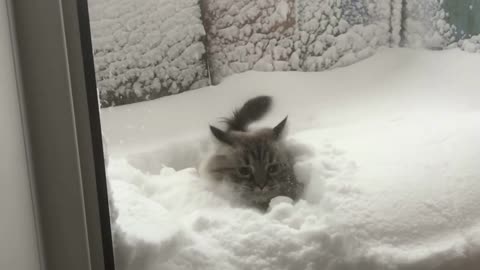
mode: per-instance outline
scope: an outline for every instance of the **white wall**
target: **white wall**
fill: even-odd
[[[6,0],[0,0],[0,269],[17,270],[34,270],[41,269],[38,250],[30,185],[27,169],[27,162],[16,81],[11,40],[10,34]]]

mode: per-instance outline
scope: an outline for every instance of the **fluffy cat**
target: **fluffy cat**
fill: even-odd
[[[268,96],[259,96],[249,100],[239,109],[234,111],[233,116],[224,120],[228,127],[225,131],[210,125],[211,134],[220,142],[213,155],[205,162],[204,170],[213,179],[217,181],[225,181],[242,200],[246,204],[265,210],[268,206],[271,199],[278,196],[287,196],[294,200],[298,199],[303,190],[303,184],[297,181],[294,172],[291,158],[284,144],[282,135],[287,121],[287,117],[273,128],[263,128],[255,130],[248,130],[248,124],[261,119],[270,109],[272,102],[272,98]]]

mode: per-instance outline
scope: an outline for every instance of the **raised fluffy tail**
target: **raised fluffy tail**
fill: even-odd
[[[227,124],[229,131],[245,131],[249,124],[255,121],[259,120],[270,110],[272,102],[272,98],[269,96],[258,96],[247,101],[241,108],[234,111],[232,117],[224,119]]]

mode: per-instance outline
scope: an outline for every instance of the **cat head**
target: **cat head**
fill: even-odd
[[[210,127],[212,133],[222,145],[221,150],[217,153],[212,161],[212,166],[210,169],[217,177],[231,181],[235,190],[250,200],[257,201],[265,201],[279,195],[281,191],[281,184],[290,179],[285,179],[291,176],[291,164],[286,150],[282,140],[282,134],[284,131],[287,119],[286,118],[273,128],[266,128],[248,132],[234,131],[225,132],[213,126]]]

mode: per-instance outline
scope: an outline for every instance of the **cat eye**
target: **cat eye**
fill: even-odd
[[[279,169],[279,165],[277,164],[272,164],[268,166],[267,171],[269,174],[273,174],[277,173]]]
[[[251,175],[252,171],[250,167],[245,166],[243,167],[238,168],[238,173],[242,176],[247,177]]]

